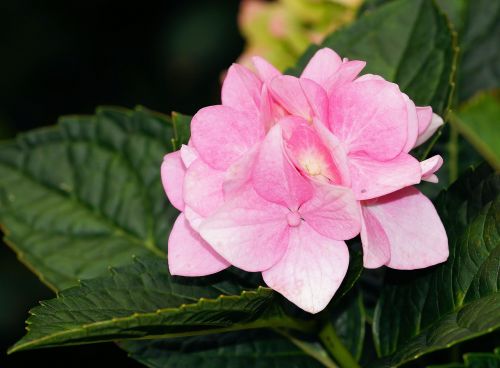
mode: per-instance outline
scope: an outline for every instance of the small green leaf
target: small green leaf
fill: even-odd
[[[188,142],[190,137],[190,125],[192,117],[190,116],[181,114],[177,112],[172,112],[172,122],[174,127],[175,137],[174,150],[180,149],[181,145]]]
[[[383,358],[372,366],[395,367],[429,352],[445,348],[457,343],[492,331],[500,326],[500,300],[498,267],[500,260],[500,177],[489,169],[485,164],[474,171],[470,171],[459,180],[447,191],[441,194],[437,200],[437,208],[448,234],[450,250],[449,259],[443,264],[423,270],[415,271],[394,271],[390,272],[375,311],[374,322],[374,334],[379,353]]]
[[[178,213],[167,201],[161,183],[159,170],[164,154],[186,140],[185,133],[179,134],[185,124],[178,122],[175,133],[169,117],[139,107],[134,111],[116,108],[99,108],[94,116],[69,116],[61,118],[57,126],[21,134],[17,139],[0,144],[0,222],[5,233],[5,241],[17,252],[19,259],[56,291],[75,284],[78,279],[89,278],[105,273],[108,265],[119,266],[129,262],[131,255],[144,256],[155,254],[163,257],[172,221]]]
[[[455,113],[451,115],[451,122],[458,130],[474,147],[496,170],[500,170],[500,99],[497,94],[481,93],[464,105]]]
[[[417,105],[431,105],[438,114],[445,115],[449,105],[453,86],[457,51],[455,45],[455,37],[449,27],[447,20],[430,0],[395,0],[382,5],[360,17],[357,21],[327,37],[320,46],[332,48],[343,57],[367,61],[367,65],[363,72],[381,75],[385,78],[398,84],[403,92],[407,93]],[[298,76],[318,47],[309,48],[292,72]]]
[[[71,288],[59,294],[58,298],[43,302],[31,311],[32,316],[28,320],[28,333],[9,352],[27,349],[63,345],[78,344],[126,339],[174,337],[196,335],[243,329],[264,327],[310,328],[314,326],[306,321],[299,327],[299,323],[284,316],[274,300],[275,295],[270,289],[262,287],[252,291],[246,291],[236,282],[237,278],[228,271],[207,278],[183,278],[170,276],[164,260],[153,258],[148,259],[138,259],[131,265],[116,269],[111,269],[111,275],[83,282],[80,286]]]
[[[250,331],[246,332],[235,332],[217,335],[192,337],[183,339],[155,340],[147,341],[127,341],[119,344],[129,352],[130,356],[150,368],[185,367],[228,368],[252,368],[256,367],[295,368],[317,368],[325,366],[312,358],[290,342],[283,338],[268,331]]]

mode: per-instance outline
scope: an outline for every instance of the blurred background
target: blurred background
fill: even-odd
[[[61,0],[0,1],[0,139],[10,138],[23,131],[55,123],[59,115],[68,114],[91,114],[98,105],[118,105],[130,107],[140,104],[161,112],[168,113],[173,110],[192,115],[201,107],[219,102],[221,72],[237,59],[243,49],[243,41],[237,26],[238,1],[220,0],[158,1],[125,2],[110,0],[65,1]],[[86,367],[107,361],[121,367],[137,367],[141,365],[126,357],[124,352],[110,344],[33,351],[6,356],[5,350],[24,334],[24,322],[28,310],[41,300],[53,297],[51,291],[20,263],[10,249],[1,243],[0,248],[0,367],[23,367],[50,361],[52,367]]]

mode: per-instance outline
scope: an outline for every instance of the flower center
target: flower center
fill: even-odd
[[[296,211],[294,212],[289,212],[287,215],[287,219],[289,226],[294,227],[295,227],[299,226],[301,222],[301,218],[299,213]]]
[[[289,157],[298,170],[309,177],[313,177],[317,180],[325,182],[340,183],[340,174],[329,148],[323,143],[315,129],[305,123],[292,123],[287,126],[285,124],[285,134],[284,136],[285,148]]]
[[[315,176],[320,175],[328,171],[328,166],[326,162],[312,152],[308,151],[301,155],[298,160],[299,165],[307,174],[311,176]]]

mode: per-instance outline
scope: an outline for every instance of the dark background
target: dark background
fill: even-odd
[[[140,104],[166,114],[173,110],[192,115],[201,107],[219,102],[220,80],[221,72],[229,66],[242,51],[243,41],[237,30],[237,14],[239,2],[234,0],[141,1],[127,2],[103,0],[70,1],[56,0],[19,0],[15,1],[0,1],[0,139],[10,138],[19,132],[41,126],[54,124],[60,115],[77,113],[91,114],[98,105],[118,105],[130,107]],[[6,356],[5,350],[24,334],[24,322],[29,310],[41,300],[54,297],[52,293],[32,274],[17,261],[14,253],[4,245],[0,243],[0,367],[50,366],[55,367],[98,367],[105,366],[136,367],[141,366],[112,344],[105,344],[29,351]]]

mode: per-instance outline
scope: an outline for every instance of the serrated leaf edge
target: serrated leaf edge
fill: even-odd
[[[200,298],[196,303],[182,304],[178,307],[173,307],[157,309],[153,312],[141,313],[136,312],[126,317],[119,317],[101,321],[85,324],[78,327],[63,331],[54,333],[49,335],[22,343],[22,339],[8,350],[8,354],[37,347],[42,342],[59,336],[70,335],[87,330],[94,327],[112,325],[117,322],[130,321],[136,320],[143,317],[153,316],[159,314],[177,313],[187,311],[195,311],[201,309],[206,305],[214,305],[220,303],[224,300],[232,300],[249,299],[260,296],[271,297],[274,292],[269,288],[260,286],[255,290],[244,290],[240,295],[221,295],[214,299],[204,298]],[[206,330],[210,334],[245,329],[264,327],[270,327],[270,320],[261,321],[257,324],[252,322],[240,325],[236,324],[227,328],[213,329]],[[202,335],[201,331],[196,331],[195,333],[191,332],[161,335],[150,335],[132,339],[146,339],[167,338],[197,335]],[[29,311],[30,315],[36,315],[36,308],[43,308],[43,301],[41,305]],[[29,333],[30,318],[28,317],[26,329]],[[104,340],[97,340],[92,342],[106,341],[110,341],[106,339]],[[57,299],[64,298],[64,296],[58,296]],[[74,345],[72,344],[63,344],[66,345]]]

